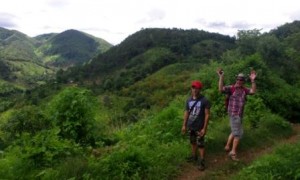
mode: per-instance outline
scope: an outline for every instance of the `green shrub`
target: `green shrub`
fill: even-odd
[[[37,174],[46,167],[54,167],[58,164],[64,159],[68,157],[77,155],[82,150],[69,141],[65,140],[61,140],[58,135],[59,131],[58,129],[53,129],[51,130],[47,130],[41,131],[33,135],[27,133],[23,133],[18,140],[15,140],[11,146],[5,149],[3,156],[0,159],[0,168],[1,166],[0,175],[2,178],[9,177],[13,177],[13,179],[35,179]]]
[[[65,89],[53,98],[49,104],[49,116],[52,121],[59,127],[60,131],[59,135],[63,138],[73,140],[77,143],[85,145],[95,145],[94,129],[95,125],[95,111],[97,108],[96,100],[92,95],[90,91],[83,89],[71,87]]]
[[[8,145],[9,144],[23,135],[21,134],[28,133],[34,135],[39,132],[43,130],[49,129],[53,127],[52,123],[45,116],[43,112],[39,107],[35,106],[26,106],[16,111],[15,111],[8,117],[7,122],[2,125],[1,126],[1,131],[6,132],[3,134],[5,134],[4,138]]]
[[[251,165],[245,168],[236,175],[233,179],[250,179],[248,180],[257,179],[300,179],[300,173],[299,169],[300,165],[300,144],[298,143],[294,145],[283,145],[277,148],[274,153],[266,155],[261,158],[257,160]]]
[[[94,164],[92,164],[91,169],[94,169],[93,176],[103,177],[105,179],[142,179],[146,174],[147,170],[150,166],[149,165],[149,157],[145,156],[144,151],[141,151],[141,148],[137,148],[136,146],[132,146],[127,149],[125,149],[114,152],[110,155],[102,159],[98,163]]]

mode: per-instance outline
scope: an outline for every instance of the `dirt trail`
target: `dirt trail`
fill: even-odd
[[[188,180],[211,179],[229,179],[230,172],[218,171],[219,170],[223,167],[225,166],[229,166],[235,163],[229,158],[225,152],[224,153],[211,155],[207,155],[206,158],[206,164],[207,168],[206,170],[202,172],[198,170],[194,164],[188,163],[184,164],[182,169],[181,170],[181,175],[180,175],[175,179],[180,180]],[[249,164],[250,163],[257,158],[262,155],[272,152],[272,146],[266,146],[268,147],[263,147],[247,151],[239,152],[240,162],[237,163],[242,163],[241,165]],[[291,143],[295,143],[300,141],[300,124],[293,124],[292,126],[294,131],[293,135],[286,139],[281,139],[278,144]],[[210,178],[211,175],[215,176],[213,177],[215,178]],[[238,166],[238,164],[234,165]]]

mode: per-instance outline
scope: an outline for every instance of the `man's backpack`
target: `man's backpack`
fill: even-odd
[[[228,109],[229,101],[230,97],[235,91],[235,86],[233,85],[231,85],[230,92],[229,94],[226,94],[225,101],[225,108],[227,112]],[[247,92],[247,88],[243,87],[242,87],[245,93],[247,93],[246,90]]]

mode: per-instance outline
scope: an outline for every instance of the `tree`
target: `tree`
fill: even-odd
[[[242,54],[246,56],[246,55],[250,55],[255,53],[257,48],[257,41],[260,35],[261,35],[260,30],[256,29],[252,29],[254,30],[239,30],[237,34],[237,39],[238,49],[240,52]]]
[[[282,47],[279,41],[275,36],[271,35],[272,36],[267,35],[262,37],[258,40],[258,49],[257,47],[258,52],[262,55],[263,59],[266,61],[267,65],[272,66],[281,66],[280,58],[281,60],[283,56],[283,54]]]
[[[73,140],[77,143],[83,144],[83,145],[87,144],[94,145],[94,136],[95,118],[94,118],[97,105],[95,100],[92,96],[90,91],[83,89],[73,87],[69,88],[66,88],[55,97],[53,99],[50,103],[49,108],[49,114],[52,119],[55,123],[60,129],[59,135],[63,138]]]

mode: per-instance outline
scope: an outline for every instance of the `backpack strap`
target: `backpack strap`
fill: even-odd
[[[231,85],[230,91],[230,95],[232,95],[235,91],[235,85],[233,85],[235,84]]]
[[[189,114],[190,114],[192,110],[199,101],[200,100],[196,100],[189,110]]]
[[[195,106],[203,97],[202,95],[201,97],[196,100],[189,110],[189,115],[190,113]]]

